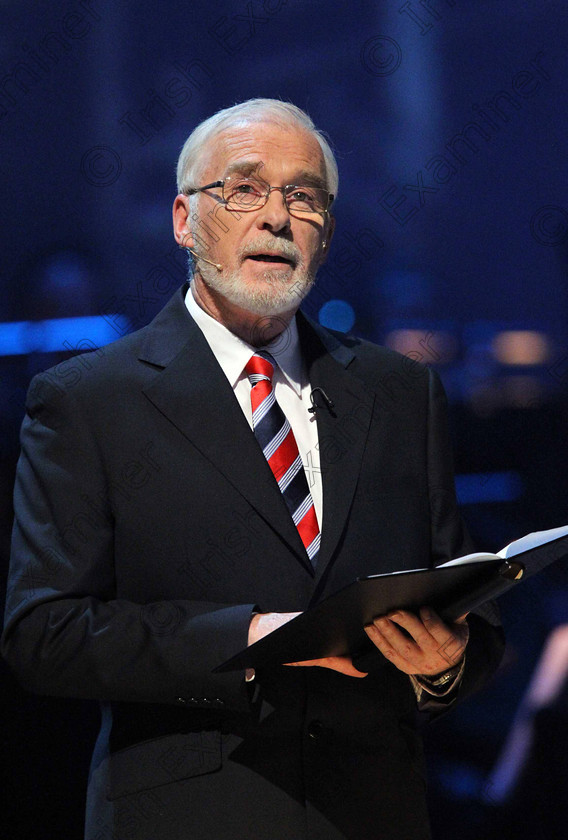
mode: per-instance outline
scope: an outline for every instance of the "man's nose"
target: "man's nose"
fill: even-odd
[[[286,232],[290,229],[291,217],[281,188],[271,187],[269,195],[266,203],[259,211],[257,221],[257,226],[261,229],[269,229],[275,232]]]

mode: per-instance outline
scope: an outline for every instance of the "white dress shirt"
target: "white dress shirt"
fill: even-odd
[[[296,322],[294,318],[283,334],[261,348],[253,347],[234,334],[200,307],[193,296],[191,285],[185,297],[186,307],[202,332],[231,386],[242,410],[252,430],[251,386],[244,369],[253,354],[259,350],[266,350],[277,362],[273,379],[275,397],[292,427],[306,475],[320,530],[322,526],[323,494],[320,467],[317,427],[315,413],[309,413],[311,389],[301,352]]]

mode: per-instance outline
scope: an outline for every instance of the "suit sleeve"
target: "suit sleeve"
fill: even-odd
[[[432,563],[436,565],[476,550],[468,533],[459,511],[455,490],[452,450],[448,427],[446,396],[438,376],[434,371],[429,370],[428,455],[428,483],[431,518],[431,543]],[[469,614],[468,621],[470,636],[466,651],[466,663],[459,689],[445,700],[434,700],[432,708],[437,704],[442,708],[456,699],[462,699],[479,689],[488,681],[497,668],[503,654],[505,642],[496,605],[491,601]]]
[[[449,434],[446,396],[438,375],[427,368],[428,383],[427,408],[424,421],[427,425],[426,436],[426,464],[430,517],[430,559],[433,566],[475,551],[474,547],[459,510],[455,489],[452,448]],[[499,621],[499,614],[495,604],[489,603],[471,612],[467,618],[470,631],[464,671],[458,686],[447,695],[438,697],[423,691],[419,704],[419,710],[437,715],[482,687],[490,678],[497,668],[504,652],[504,636]],[[377,649],[369,649],[354,660],[355,667],[363,671],[371,671],[383,666],[385,660]]]
[[[245,647],[253,604],[230,605],[176,600],[142,604],[116,598],[113,517],[109,505],[106,478],[97,443],[80,408],[70,392],[60,397],[47,384],[45,375],[38,376],[30,387],[21,437],[22,450],[18,465],[14,499],[15,517],[2,653],[26,689],[46,694],[117,701],[184,704],[207,708],[249,710],[249,697],[242,672],[220,675],[211,674],[213,668]],[[91,524],[79,551],[65,535],[70,521],[78,531],[87,521]]]

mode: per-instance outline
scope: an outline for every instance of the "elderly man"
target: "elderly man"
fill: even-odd
[[[74,359],[34,379],[29,392],[15,496],[16,513],[11,580],[2,650],[26,686],[42,693],[100,699],[103,723],[92,761],[87,812],[86,840],[373,839],[424,840],[429,834],[420,739],[416,731],[417,709],[439,712],[480,685],[495,668],[503,646],[499,630],[477,614],[448,627],[430,610],[379,617],[367,629],[368,649],[357,658],[336,657],[244,672],[212,673],[221,662],[360,575],[434,565],[471,549],[456,508],[443,393],[436,374],[380,347],[325,331],[297,311],[328,252],[335,221],[329,212],[337,189],[337,169],[330,147],[306,114],[293,105],[271,100],[251,100],[218,113],[197,127],[182,149],[173,213],[175,238],[191,255],[191,280],[147,327],[84,358],[80,369]]]

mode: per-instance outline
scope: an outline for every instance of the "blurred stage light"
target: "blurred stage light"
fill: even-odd
[[[456,490],[460,504],[472,504],[506,502],[513,501],[519,498],[523,492],[523,484],[520,474],[514,471],[496,471],[498,472],[486,473],[463,474],[455,476]]]
[[[544,333],[528,330],[511,330],[498,333],[492,340],[492,352],[497,361],[504,365],[527,366],[544,364],[551,356],[551,350],[549,338]]]
[[[457,341],[451,333],[441,330],[404,328],[393,330],[386,335],[385,340],[386,346],[400,353],[416,360],[431,364],[447,364],[455,358],[457,353]]]
[[[0,322],[0,356],[23,355],[21,354],[61,352],[102,346],[109,343],[128,332],[128,322],[122,315],[109,315],[105,317],[96,315],[80,317],[60,318],[38,321]],[[117,331],[122,328],[122,332]]]
[[[326,302],[319,311],[318,318],[320,324],[325,327],[345,333],[352,329],[355,322],[355,313],[351,305],[344,300],[334,299]]]

